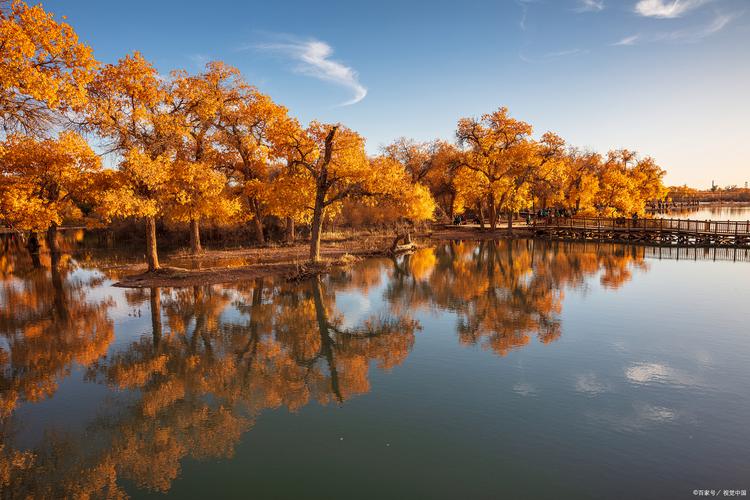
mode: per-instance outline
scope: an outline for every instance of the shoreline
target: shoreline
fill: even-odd
[[[121,273],[119,279],[112,286],[126,288],[181,287],[232,283],[268,277],[273,277],[291,281],[303,280],[350,266],[366,258],[387,257],[410,252],[437,242],[453,240],[480,241],[506,239],[537,238],[534,230],[523,223],[514,226],[511,233],[507,227],[499,227],[493,231],[486,226],[483,230],[477,225],[446,225],[424,232],[414,234],[415,244],[398,246],[394,252],[391,248],[394,235],[382,233],[352,233],[343,238],[326,238],[321,243],[321,261],[313,263],[308,260],[309,242],[304,240],[291,244],[273,246],[210,250],[195,256],[180,251],[165,258],[166,265],[152,273],[147,272],[144,263],[112,267]],[[703,246],[697,245],[670,245],[613,239],[603,241],[620,244],[666,248],[746,248],[720,245]],[[571,238],[540,238],[547,241],[586,243],[594,240]],[[188,263],[189,268],[181,267],[179,263]],[[214,265],[204,265],[213,261]]]
[[[183,262],[200,264],[204,261],[239,260],[250,260],[254,262],[243,265],[220,265],[192,268],[185,268],[178,265],[165,265],[155,272],[145,272],[145,264],[117,266],[124,274],[113,286],[123,288],[180,287],[231,283],[267,277],[276,277],[291,281],[300,280],[331,272],[336,269],[345,268],[363,259],[375,257],[389,257],[395,255],[390,246],[394,235],[354,235],[347,238],[324,240],[321,245],[321,262],[313,263],[307,259],[308,242],[304,241],[290,245],[263,247],[253,247],[230,250],[208,250],[199,255],[176,253],[166,258],[165,262]],[[488,228],[481,230],[476,225],[441,227],[425,233],[415,233],[416,244],[399,246],[394,253],[399,254],[418,249],[428,242],[451,240],[483,240],[533,237],[533,232],[524,226],[514,228],[511,235],[506,228],[499,228],[493,231]]]
[[[145,264],[117,266],[124,274],[113,286],[123,288],[182,287],[215,284],[230,283],[266,277],[277,277],[292,281],[306,279],[313,276],[330,272],[335,269],[347,267],[365,258],[393,256],[390,244],[393,236],[382,236],[362,235],[357,237],[325,241],[321,243],[321,261],[314,263],[308,260],[309,243],[304,241],[292,245],[263,247],[254,247],[229,250],[208,250],[197,256],[178,253],[168,257],[165,261],[198,263],[198,268],[184,268],[177,265],[165,265],[155,272],[147,272]],[[222,261],[254,261],[243,265],[220,265],[201,267],[203,261]],[[395,249],[396,254],[415,250],[418,246],[413,244],[400,246]],[[421,240],[430,235],[417,235]],[[134,274],[125,274],[132,270]]]

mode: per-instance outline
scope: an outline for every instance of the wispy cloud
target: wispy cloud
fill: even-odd
[[[604,10],[605,5],[603,0],[579,0],[579,5],[575,10],[578,12],[598,12]]]
[[[576,55],[585,54],[589,52],[587,49],[574,48],[574,49],[563,50],[554,52],[551,52],[544,55],[545,58],[553,58],[569,56]]]
[[[664,18],[676,18],[707,3],[712,0],[639,0],[635,6],[635,12],[645,17]]]
[[[537,0],[516,0],[516,2],[519,6],[521,10],[521,16],[519,22],[519,26],[522,31],[526,31],[527,26],[528,8],[529,4],[536,3]]]
[[[723,30],[737,15],[735,14],[717,14],[709,24],[698,29],[686,30],[679,30],[661,34],[660,39],[662,40],[684,42],[694,42],[699,41]]]
[[[722,31],[733,20],[739,15],[735,14],[718,13],[708,24],[697,28],[676,30],[672,31],[656,33],[648,36],[637,34],[625,37],[611,45],[618,46],[630,46],[642,43],[665,42],[688,43],[695,43]]]
[[[354,95],[351,99],[340,105],[345,106],[355,104],[364,99],[368,91],[359,81],[358,73],[352,68],[332,59],[333,49],[328,43],[312,38],[303,40],[291,37],[284,37],[283,41],[275,43],[256,44],[251,47],[260,50],[274,52],[285,55],[298,63],[295,69],[298,73],[342,86],[351,90]]]
[[[574,48],[574,49],[563,50],[559,51],[546,53],[541,56],[535,58],[529,57],[522,53],[519,53],[519,59],[527,63],[533,64],[540,63],[554,59],[563,57],[581,55],[591,52],[587,49]]]
[[[618,46],[628,46],[635,45],[641,38],[642,37],[638,34],[637,34],[625,37],[614,43],[611,45]]]

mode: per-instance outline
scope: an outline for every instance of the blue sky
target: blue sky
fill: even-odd
[[[304,123],[312,119],[343,123],[366,136],[370,153],[401,135],[421,140],[440,138],[452,140],[457,120],[507,106],[514,116],[532,123],[536,135],[552,129],[573,144],[601,152],[623,146],[653,156],[668,172],[667,183],[707,187],[713,180],[722,185],[750,182],[750,0],[614,0],[400,1],[261,2],[134,0],[119,2],[50,0],[43,4],[57,16],[65,15],[102,62],[113,62],[127,53],[139,49],[163,74],[180,67],[197,73],[208,60],[219,59],[240,68],[246,79],[284,105]]]

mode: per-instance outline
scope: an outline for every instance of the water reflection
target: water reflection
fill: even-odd
[[[19,401],[36,402],[52,396],[60,379],[67,376],[73,363],[86,365],[103,356],[114,337],[113,323],[107,313],[114,303],[108,300],[88,300],[86,291],[97,285],[96,280],[67,279],[69,271],[66,261],[59,266],[48,270],[36,268],[22,272],[20,276],[6,275],[0,284],[0,408],[0,418],[10,415]]]
[[[0,420],[0,488],[10,496],[61,497],[124,496],[123,482],[148,490],[168,491],[179,474],[182,461],[188,457],[199,460],[231,457],[239,441],[264,411],[282,408],[295,412],[312,403],[340,405],[371,390],[371,369],[389,370],[406,362],[422,326],[414,315],[422,309],[448,311],[456,315],[455,335],[462,345],[480,345],[501,357],[528,344],[534,336],[545,345],[562,336],[561,314],[565,289],[584,289],[591,278],[612,289],[629,281],[633,269],[646,269],[642,249],[608,245],[572,248],[570,244],[513,240],[475,243],[450,242],[394,259],[372,259],[351,269],[299,284],[264,278],[231,287],[207,286],[180,289],[116,290],[102,273],[84,270],[93,266],[67,257],[53,270],[35,269],[19,260],[4,266],[0,291]],[[18,436],[17,408],[24,405],[32,413],[37,402],[54,397],[62,380],[85,382],[72,398],[89,398],[87,388],[105,389],[98,412],[71,432],[56,424],[53,413],[34,433],[36,439],[26,447]],[[639,384],[669,375],[635,366],[629,376]],[[607,388],[589,376],[576,382],[583,393],[596,393]],[[141,322],[113,321],[142,310],[148,312]],[[363,300],[346,302],[352,296]]]
[[[398,310],[409,310],[423,303],[458,313],[457,335],[463,344],[480,344],[503,356],[513,349],[527,345],[534,334],[544,344],[555,341],[561,334],[560,316],[565,289],[583,287],[588,276],[598,275],[603,286],[616,289],[629,280],[633,269],[647,269],[641,249],[600,245],[586,247],[526,240],[511,241],[451,242],[434,248],[424,249],[393,262],[393,271],[386,293],[387,300]]]
[[[657,217],[699,220],[718,220],[722,221],[729,220],[735,221],[750,220],[750,204],[744,203],[728,203],[726,204],[705,204],[698,207],[690,207],[671,210],[665,213],[660,213],[656,214]]]

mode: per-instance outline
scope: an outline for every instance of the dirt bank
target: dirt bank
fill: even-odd
[[[164,267],[156,272],[147,273],[145,264],[122,266],[109,269],[121,278],[114,286],[133,288],[152,287],[180,287],[245,281],[268,276],[277,276],[292,280],[305,278],[317,274],[328,272],[334,268],[347,266],[363,258],[391,254],[390,247],[394,236],[361,234],[337,239],[329,239],[323,242],[321,248],[322,262],[313,264],[308,262],[309,245],[305,242],[283,246],[274,246],[226,250],[209,250],[198,256],[193,256],[179,252],[168,256],[164,261]]]
[[[390,255],[393,234],[354,233],[324,240],[321,247],[322,262],[314,264],[308,262],[309,243],[303,241],[295,244],[226,250],[209,250],[198,256],[177,252],[167,256],[162,269],[153,273],[146,272],[145,264],[122,266],[112,269],[120,279],[114,286],[134,288],[151,287],[181,287],[246,281],[262,277],[275,276],[291,280],[304,278],[350,265],[358,260],[369,257]],[[428,233],[418,234],[414,237],[420,245],[429,245],[430,241],[451,240],[480,240],[531,236],[531,232],[525,225],[513,228],[512,234],[507,228],[499,228],[494,231],[470,225],[439,227]]]

